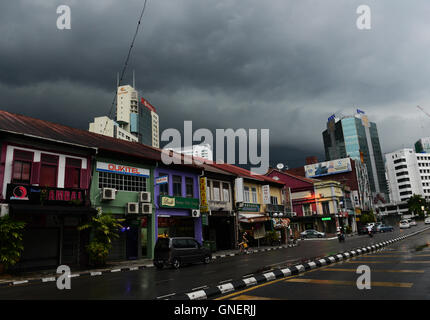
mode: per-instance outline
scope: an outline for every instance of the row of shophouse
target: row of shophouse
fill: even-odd
[[[162,150],[134,142],[129,142],[25,116],[0,111],[0,198],[2,215],[8,214],[15,219],[26,222],[23,257],[16,267],[21,269],[54,267],[60,264],[75,265],[86,265],[88,259],[85,249],[91,235],[86,231],[78,231],[78,226],[97,214],[109,214],[124,220],[119,239],[114,242],[109,259],[118,260],[152,258],[156,240],[161,235],[193,237],[201,243],[210,243],[215,250],[234,249],[244,230],[258,243],[264,240],[269,232],[276,232],[283,243],[287,243],[289,235],[312,227],[327,232],[335,232],[337,225],[354,223],[339,203],[346,203],[349,195],[345,186],[335,181],[323,181],[296,176],[279,170],[271,170],[265,175],[253,175],[247,170],[233,165],[205,162],[196,162],[165,165],[162,160]],[[174,154],[182,159],[186,156]]]

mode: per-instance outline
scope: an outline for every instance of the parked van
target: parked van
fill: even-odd
[[[191,263],[202,262],[207,264],[211,261],[212,257],[211,251],[203,246],[193,238],[187,237],[173,237],[171,238],[159,238],[156,243],[154,251],[154,258],[153,263],[158,269],[162,269],[165,266],[171,266],[176,269],[185,264]]]

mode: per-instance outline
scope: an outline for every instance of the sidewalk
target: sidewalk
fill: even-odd
[[[108,273],[117,272],[142,270],[142,269],[154,267],[152,259],[140,259],[138,260],[114,261],[107,262],[106,266],[102,268],[86,268],[88,269],[71,268],[71,273],[70,277],[76,277],[89,275],[90,276],[97,276]],[[39,282],[51,282],[56,281],[56,277],[60,274],[56,274],[56,269],[51,269],[49,270],[22,272],[15,274],[8,274],[0,275],[0,286],[7,286],[25,284]],[[240,254],[239,250],[223,250],[212,253],[212,259],[214,260],[238,255]],[[288,247],[292,247],[292,245],[281,245],[279,246],[267,246],[253,247],[251,252],[249,254],[286,248]]]

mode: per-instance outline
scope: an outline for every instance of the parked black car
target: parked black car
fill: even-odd
[[[153,263],[158,269],[162,269],[165,266],[171,266],[176,269],[185,264],[191,263],[202,262],[207,264],[211,261],[212,257],[211,251],[203,246],[193,238],[185,237],[173,237],[171,238],[159,238],[155,246]]]

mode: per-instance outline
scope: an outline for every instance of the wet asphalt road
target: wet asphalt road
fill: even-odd
[[[302,274],[273,281],[258,286],[218,298],[222,300],[294,300],[298,299],[313,300],[339,300],[388,300],[430,299],[430,230],[384,248],[380,251],[367,254],[306,272]],[[370,268],[371,289],[358,289],[357,280],[361,274],[357,274],[357,266],[365,265]]]
[[[159,270],[152,268],[141,270],[104,274],[100,276],[83,276],[76,278],[72,278],[71,290],[57,290],[55,282],[28,284],[0,288],[0,299],[135,299],[154,299],[158,297],[174,293],[189,292],[193,289],[205,286],[213,286],[225,281],[239,279],[246,275],[258,273],[271,267],[283,266],[352,249],[366,245],[370,245],[424,228],[422,223],[417,226],[407,230],[398,230],[388,233],[378,234],[371,238],[365,235],[348,238],[344,243],[340,243],[336,240],[314,240],[304,241],[297,247],[217,259],[207,265],[199,264],[183,267],[178,270],[170,269]],[[412,241],[408,239],[402,241],[399,245]],[[422,234],[424,234],[430,238],[430,230]],[[307,299],[306,295],[301,298]],[[411,238],[415,239],[421,235]]]

